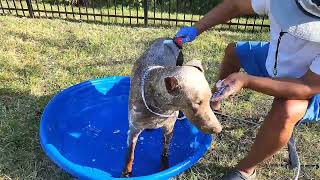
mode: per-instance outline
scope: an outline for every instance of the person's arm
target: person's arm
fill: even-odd
[[[269,78],[253,76],[242,73],[235,73],[230,75],[223,81],[223,85],[227,87],[222,94],[217,97],[213,98],[212,101],[220,101],[225,98],[231,95],[238,93],[242,88],[246,88],[250,89],[269,95],[280,98],[289,99],[301,100],[305,100],[309,99],[316,94],[320,93],[320,75],[316,74],[309,70],[304,76],[298,79],[274,78]]]
[[[183,43],[190,42],[192,41],[199,35],[204,31],[216,25],[225,23],[235,17],[254,14],[254,11],[252,5],[251,0],[224,0],[224,1],[214,8],[209,12],[200,20],[193,26],[189,27],[182,27],[176,34],[176,38],[181,37]]]
[[[232,19],[236,17],[247,15],[251,15],[254,14],[254,11],[251,4],[251,0],[224,0],[224,1],[214,8],[209,12],[199,21],[195,24],[195,26],[198,30],[199,35],[200,34],[206,30],[216,25],[225,23]]]
[[[309,70],[304,76],[298,79],[275,79],[250,76],[248,78],[247,88],[266,94],[276,97],[289,99],[293,99],[304,100],[309,99],[316,94],[320,93],[320,75],[316,74]]]

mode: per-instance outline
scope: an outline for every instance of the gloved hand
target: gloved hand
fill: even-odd
[[[195,27],[182,27],[176,34],[177,39],[178,37],[182,37],[182,42],[184,43],[193,41],[199,34],[198,29]]]

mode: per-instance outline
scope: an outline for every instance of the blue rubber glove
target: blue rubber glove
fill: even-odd
[[[197,28],[193,27],[182,27],[176,34],[177,39],[178,37],[182,37],[182,42],[184,43],[188,42],[192,42],[198,35],[198,33],[199,33]]]

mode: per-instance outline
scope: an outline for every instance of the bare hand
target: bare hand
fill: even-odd
[[[221,94],[217,96],[212,98],[211,101],[216,102],[222,101],[224,99],[230,96],[231,95],[237,94],[241,89],[247,86],[249,77],[247,74],[241,73],[234,73],[230,75],[225,79],[223,80],[222,84],[225,88]]]

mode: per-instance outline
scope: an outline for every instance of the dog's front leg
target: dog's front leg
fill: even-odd
[[[169,157],[168,159],[169,153],[169,149],[171,140],[173,135],[173,131],[174,123],[173,124],[169,124],[163,128],[163,148],[161,156],[161,166],[160,170],[164,170],[168,168],[169,168]]]
[[[126,158],[126,161],[124,169],[122,172],[122,177],[131,177],[132,175],[132,167],[134,158],[134,154],[135,148],[138,138],[139,134],[143,131],[142,130],[130,127],[130,129],[128,133],[127,141],[128,147]]]

